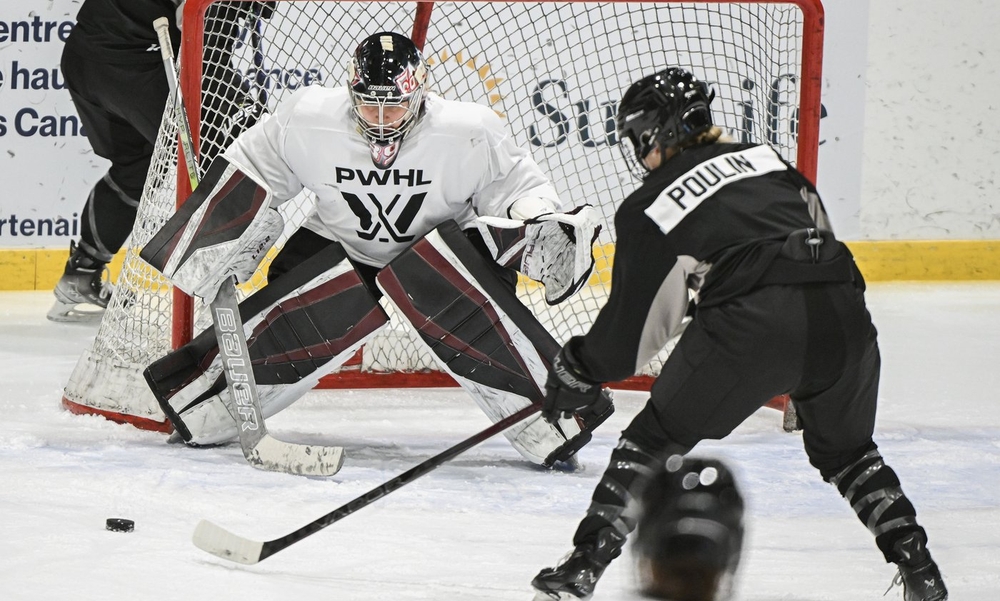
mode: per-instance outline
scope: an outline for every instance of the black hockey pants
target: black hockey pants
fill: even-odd
[[[158,60],[136,64],[107,64],[91,62],[68,47],[63,52],[61,65],[71,97],[87,137],[96,154],[112,162],[106,176],[96,184],[81,215],[81,241],[101,255],[98,259],[107,260],[118,251],[131,231],[153,152],[157,134],[168,94],[168,87],[162,63]]]
[[[717,306],[699,309],[653,385],[650,401],[624,432],[624,436],[651,450],[675,444],[690,448],[703,439],[722,439],[771,398],[788,393],[794,401],[801,421],[805,449],[811,462],[826,480],[876,446],[872,443],[880,368],[876,332],[864,302],[863,293],[852,282],[764,286]]]

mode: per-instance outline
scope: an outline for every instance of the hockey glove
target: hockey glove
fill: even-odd
[[[201,183],[188,199],[141,250],[140,257],[163,274],[174,285],[186,293],[208,300],[213,299],[222,282],[234,274],[241,284],[249,280],[283,231],[284,221],[279,212],[270,207],[271,192],[237,165],[231,163],[224,157],[218,157],[212,164]]]
[[[603,395],[601,385],[581,374],[582,368],[574,353],[575,339],[571,339],[554,359],[546,383],[546,396],[543,402],[542,414],[549,423],[554,423],[562,416],[568,417],[575,414],[588,423],[591,417],[606,414],[611,407],[610,395]]]
[[[493,217],[479,217],[477,225],[494,258],[502,265],[516,268],[526,276],[544,284],[546,302],[551,305],[560,303],[579,291],[586,283],[594,267],[593,246],[601,230],[596,210],[589,205],[584,205],[565,213],[556,212],[543,214],[526,220],[508,219]]]

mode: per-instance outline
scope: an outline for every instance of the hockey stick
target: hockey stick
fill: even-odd
[[[217,342],[229,393],[227,408],[236,420],[240,445],[247,462],[259,469],[300,475],[329,476],[338,472],[344,461],[343,447],[304,445],[277,440],[268,433],[264,422],[243,324],[235,294],[236,277],[232,276],[224,281],[210,305]],[[199,182],[190,127],[177,83],[168,31],[169,23],[165,17],[154,21],[171,94],[175,97],[181,126],[180,139],[193,189],[197,188]]]
[[[264,422],[244,329],[235,294],[236,276],[231,276],[222,285],[210,306],[220,354],[230,396],[228,409],[236,418],[240,445],[247,462],[259,469],[300,475],[329,476],[337,473],[343,464],[344,452],[342,447],[304,445],[277,440],[269,434]]]
[[[179,135],[186,168],[192,191],[196,188],[199,182],[198,168],[195,156],[191,129],[189,121],[186,117],[186,113],[179,87],[177,74],[174,68],[174,59],[169,32],[169,20],[165,17],[161,17],[152,22],[157,35],[170,93],[174,100],[177,111],[180,117]]]
[[[238,563],[250,565],[257,563],[359,510],[435,469],[476,445],[509,428],[539,411],[541,406],[532,404],[497,422],[488,428],[453,446],[306,525],[282,537],[264,542],[257,541],[238,536],[207,520],[202,520],[197,526],[193,536],[193,542],[200,549],[224,559]]]

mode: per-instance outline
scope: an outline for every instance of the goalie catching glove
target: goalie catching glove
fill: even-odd
[[[476,223],[495,260],[502,265],[515,268],[526,276],[545,285],[545,301],[551,305],[560,303],[579,291],[586,283],[594,267],[593,244],[601,230],[596,211],[591,205],[584,205],[566,213],[547,213],[523,220],[484,216],[477,219]]]
[[[234,274],[241,284],[250,278],[283,231],[283,220],[278,211],[270,207],[271,192],[237,166],[220,157],[213,162],[204,179],[190,197],[142,249],[140,256],[184,292],[211,301],[222,282]]]

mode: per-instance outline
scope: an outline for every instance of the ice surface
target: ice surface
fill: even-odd
[[[196,524],[204,517],[245,537],[266,541],[292,531],[488,425],[485,417],[459,389],[314,392],[269,422],[270,431],[287,440],[345,445],[348,457],[341,472],[327,481],[259,471],[244,463],[238,444],[202,450],[167,444],[165,436],[62,411],[61,388],[96,327],[49,323],[44,316],[52,297],[47,292],[3,292],[0,303],[0,598],[8,600],[223,600],[232,599],[368,601],[372,600],[531,599],[529,579],[569,551],[569,541],[619,432],[643,404],[642,393],[618,392],[616,413],[581,453],[582,472],[544,472],[528,464],[499,436],[436,471],[255,566],[236,565],[199,551],[189,540]],[[1000,586],[1000,283],[872,285],[867,296],[880,334],[884,366],[876,440],[916,506],[954,600],[996,601]],[[702,444],[695,452],[720,456],[733,464],[749,502],[749,535],[738,586],[740,600],[880,600],[895,571],[883,562],[870,536],[835,490],[822,482],[806,460],[799,435],[781,432],[779,413],[764,408],[724,441]],[[632,566],[627,556],[611,566],[593,601],[629,598],[633,583]],[[126,517],[137,521],[133,534],[112,533],[103,528],[107,517]],[[901,599],[900,588],[884,599]]]

